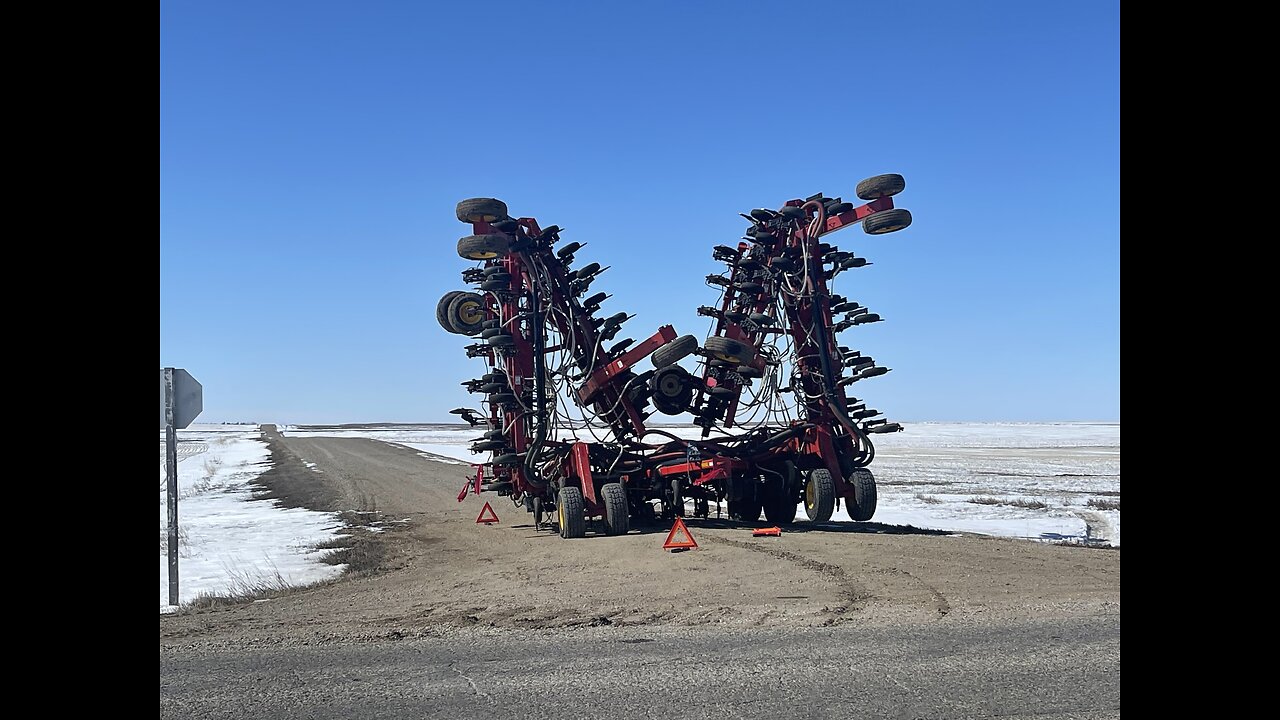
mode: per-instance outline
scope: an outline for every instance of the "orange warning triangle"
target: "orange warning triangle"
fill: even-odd
[[[478,524],[487,524],[498,523],[499,519],[489,503],[490,502],[486,502],[475,522]]]
[[[671,530],[664,543],[663,550],[698,548],[698,545],[685,525],[682,518],[677,517],[676,521]]]

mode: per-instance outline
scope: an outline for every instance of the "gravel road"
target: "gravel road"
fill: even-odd
[[[1014,540],[950,536],[872,523],[817,528],[801,522],[780,538],[752,538],[748,529],[725,522],[689,521],[700,549],[674,555],[660,550],[666,528],[570,541],[532,527],[530,514],[488,494],[502,522],[489,528],[473,523],[483,500],[455,501],[465,467],[430,462],[411,449],[360,439],[282,437],[266,425],[275,465],[262,484],[286,504],[351,513],[382,532],[356,531],[345,554],[353,569],[340,581],[255,603],[211,608],[160,617],[161,717],[516,717],[635,718],[716,717],[966,718],[973,717],[1103,718],[1119,716],[1120,551],[1046,545]]]

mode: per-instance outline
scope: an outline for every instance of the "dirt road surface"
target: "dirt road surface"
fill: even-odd
[[[427,461],[414,450],[363,439],[283,438],[266,425],[275,466],[262,481],[283,502],[379,522],[380,533],[357,531],[345,555],[353,569],[339,581],[261,601],[160,617],[161,717],[663,717],[734,717],[768,712],[783,717],[1118,717],[1119,709],[1120,552],[999,539],[951,536],[871,523],[816,527],[800,522],[780,538],[753,538],[747,528],[726,522],[689,521],[700,549],[673,555],[660,550],[667,528],[567,541],[532,526],[532,515],[491,494],[455,501],[467,467]],[[474,524],[484,498],[492,501],[502,522],[489,527]]]

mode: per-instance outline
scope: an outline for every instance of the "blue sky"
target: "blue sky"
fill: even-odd
[[[849,2],[806,7],[784,2],[492,3],[163,2],[160,41],[160,361],[190,370],[204,385],[205,421],[349,422],[449,420],[448,409],[473,402],[457,383],[481,373],[433,317],[438,297],[462,286],[455,242],[469,230],[453,216],[456,201],[474,196],[501,197],[515,214],[566,227],[563,240],[589,243],[578,259],[613,266],[592,287],[614,293],[605,309],[635,313],[625,334],[640,339],[665,323],[703,338],[707,325],[694,309],[716,297],[701,278],[723,266],[710,259],[712,245],[735,243],[746,224],[736,213],[816,193],[852,198],[857,180],[882,172],[903,173],[908,189],[895,200],[915,215],[909,230],[874,238],[853,227],[830,238],[875,263],[842,276],[839,291],[887,318],[842,336],[895,371],[854,386],[870,404],[901,420],[1119,420],[1119,3]]]

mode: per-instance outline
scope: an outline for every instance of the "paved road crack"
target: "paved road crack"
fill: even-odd
[[[461,671],[457,666],[456,662],[449,663],[449,669],[453,670],[460,678],[465,680],[476,695],[482,697],[491,705],[497,705],[493,697],[480,689],[472,678]]]

